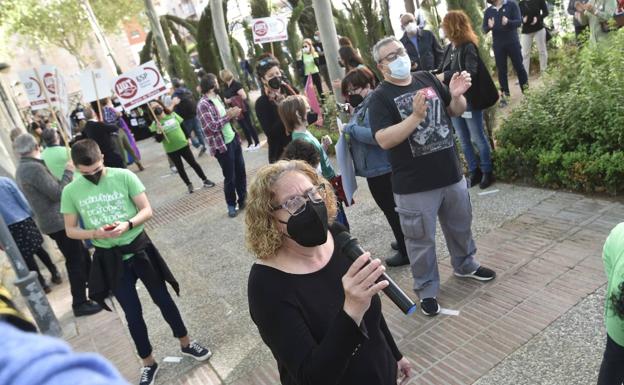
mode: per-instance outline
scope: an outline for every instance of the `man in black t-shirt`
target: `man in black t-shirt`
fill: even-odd
[[[440,284],[435,247],[436,220],[439,219],[451,257],[455,276],[486,281],[495,278],[495,272],[480,265],[475,258],[476,248],[471,231],[472,210],[466,182],[463,176],[454,139],[450,116],[459,116],[466,110],[466,101],[463,95],[471,85],[470,75],[466,72],[454,74],[448,88],[427,71],[410,74],[410,59],[402,43],[392,36],[377,43],[373,49],[373,56],[384,79],[372,95],[369,104],[369,115],[372,132],[379,145],[387,150],[392,168],[392,187],[414,279],[414,289],[421,300],[421,310],[427,315],[434,315],[441,311],[436,299]]]

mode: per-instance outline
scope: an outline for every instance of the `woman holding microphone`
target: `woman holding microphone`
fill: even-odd
[[[248,284],[248,297],[251,316],[263,340],[271,350],[277,362],[281,383],[285,385],[322,384],[358,385],[362,384],[395,385],[399,374],[405,384],[411,375],[411,364],[401,354],[389,330],[381,311],[381,300],[377,294],[388,285],[388,281],[376,282],[385,269],[378,258],[369,262],[371,254],[365,253],[352,263],[335,243],[335,237],[346,229],[333,221],[336,214],[336,200],[328,181],[303,161],[280,161],[260,169],[250,188],[246,216],[246,237],[248,246],[258,259],[251,269]]]

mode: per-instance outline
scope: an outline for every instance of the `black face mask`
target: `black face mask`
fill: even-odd
[[[279,76],[271,79],[268,82],[269,87],[275,90],[276,90],[280,89],[282,82],[281,76],[280,78]]]
[[[155,115],[159,116],[160,115],[163,113],[163,108],[159,107],[155,107],[157,108],[154,108],[154,111]]]
[[[100,170],[92,174],[87,175],[83,175],[84,178],[88,180],[92,183],[96,185],[98,184],[100,179],[102,175],[103,169],[100,169]]]
[[[349,104],[354,108],[356,107],[363,102],[364,98],[364,97],[358,94],[351,94],[353,95],[349,95]]]
[[[314,124],[318,119],[318,115],[317,113],[312,111],[308,111],[306,117],[308,125]]]
[[[287,231],[290,238],[300,245],[306,247],[312,247],[322,245],[327,241],[328,221],[328,216],[326,207],[324,202],[314,203],[308,200],[303,212],[295,216],[291,216],[287,222],[279,221],[287,225]]]

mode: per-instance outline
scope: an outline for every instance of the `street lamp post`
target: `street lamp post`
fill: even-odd
[[[16,274],[17,278],[14,283],[19,290],[23,298],[25,299],[36,324],[41,332],[47,335],[59,337],[62,335],[62,330],[58,321],[37,278],[37,274],[29,270],[25,263],[21,254],[3,218],[0,215],[0,243],[3,247]]]

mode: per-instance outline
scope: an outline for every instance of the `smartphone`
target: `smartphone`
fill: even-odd
[[[104,229],[106,231],[111,231],[117,227],[113,225],[107,225],[109,226],[105,226]]]
[[[349,112],[349,107],[350,107],[348,103],[341,103],[337,102],[336,104],[338,109],[338,111],[343,112]]]

